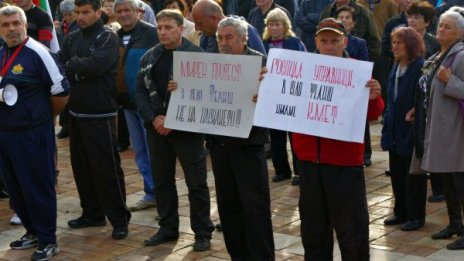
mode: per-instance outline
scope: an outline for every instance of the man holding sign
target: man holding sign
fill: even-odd
[[[293,138],[293,144],[300,163],[301,176],[300,181],[300,195],[299,206],[301,221],[301,232],[303,244],[305,251],[305,260],[333,260],[333,228],[336,232],[343,260],[354,260],[358,261],[369,260],[369,224],[363,168],[363,158],[364,144],[294,133]],[[341,22],[332,18],[327,18],[320,22],[317,28],[315,40],[317,48],[321,54],[339,57],[348,57],[345,51],[347,40],[345,29]],[[383,109],[383,102],[379,96],[381,89],[379,83],[375,80],[369,80],[366,85],[370,90],[369,98],[368,119],[372,120],[380,116]]]
[[[211,234],[214,229],[210,216],[210,197],[206,177],[206,160],[207,152],[204,146],[204,134],[173,130],[165,127],[165,116],[169,104],[170,96],[168,85],[172,84],[173,62],[173,51],[196,52],[201,52],[201,49],[182,37],[183,27],[183,16],[178,10],[166,9],[157,14],[157,31],[160,43],[153,48],[149,49],[146,54],[142,57],[137,80],[135,99],[138,110],[144,120],[147,131],[147,139],[152,158],[153,178],[156,182],[155,190],[158,212],[160,216],[159,224],[160,228],[156,234],[149,239],[145,241],[145,245],[153,246],[178,239],[179,233],[178,195],[177,195],[175,174],[176,170],[176,158],[178,158],[183,170],[189,193],[191,227],[195,234],[194,251],[204,251],[209,249],[210,245]]]
[[[248,138],[238,138],[215,135],[209,139],[212,164],[215,180],[218,209],[223,230],[227,249],[233,260],[275,260],[270,207],[270,196],[268,180],[267,164],[264,151],[264,143],[268,142],[268,130],[258,127],[252,127]],[[264,55],[247,47],[247,23],[238,18],[228,17],[221,20],[218,25],[217,40],[220,53],[240,55]],[[263,65],[265,61],[263,56]]]

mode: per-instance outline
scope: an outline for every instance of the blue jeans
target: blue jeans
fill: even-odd
[[[151,201],[151,200],[155,200],[154,185],[154,181],[152,175],[152,171],[150,163],[150,156],[147,141],[146,135],[146,130],[143,124],[143,120],[138,113],[134,110],[130,110],[124,109],[124,113],[126,118],[132,148],[135,154],[135,162],[144,181],[144,189],[145,195],[143,199]]]

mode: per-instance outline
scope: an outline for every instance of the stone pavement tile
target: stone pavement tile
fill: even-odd
[[[282,250],[282,252],[287,252],[296,255],[304,255],[304,249],[302,244],[301,241],[289,246]]]
[[[371,193],[367,194],[367,200],[369,205],[373,205],[375,204],[383,201],[392,199],[391,193],[390,195],[385,195],[377,194],[377,190],[376,193]]]
[[[105,261],[110,259],[114,257],[115,256],[97,250],[95,251],[86,251],[79,256],[80,259],[83,260],[101,261]]]
[[[446,249],[442,249],[428,256],[427,258],[429,258],[433,260],[448,261],[455,261],[459,260],[460,261],[464,259],[464,252],[463,250],[459,250],[451,251]]]
[[[276,214],[280,216],[289,217],[297,216],[299,220],[299,213],[298,209],[294,208],[288,209],[277,208],[272,210],[272,214]]]
[[[296,236],[300,237],[301,230],[300,225],[300,220],[298,220],[296,221],[291,223],[285,226],[283,226],[279,228],[274,228],[274,233],[279,233]]]
[[[296,236],[288,235],[279,233],[275,233],[273,234],[275,246],[276,251],[277,250],[281,250],[285,248],[301,241],[301,238]]]
[[[397,252],[409,255],[419,256],[424,257],[428,256],[433,253],[439,250],[440,249],[434,248],[417,246],[412,244],[408,244],[402,246],[395,250]]]
[[[391,239],[394,240],[398,240],[404,242],[417,242],[417,241],[426,239],[430,238],[430,234],[419,231],[410,231],[406,232],[398,229],[387,234],[386,237]]]
[[[294,256],[290,258],[285,261],[304,261],[304,257],[302,256]]]
[[[299,216],[289,216],[291,217],[285,216],[273,215],[272,218],[272,224],[274,228],[279,228],[290,224],[298,220],[299,220]]]
[[[282,197],[280,198],[275,200],[274,199],[272,203],[277,203],[289,206],[297,206],[298,204],[298,198],[292,197]]]
[[[295,255],[287,252],[280,251],[276,251],[275,254],[275,259],[281,261],[287,260],[291,258],[295,257]]]
[[[202,261],[223,261],[227,259],[224,259],[216,257],[210,256],[206,256],[208,257],[205,257],[197,259],[195,260]]]
[[[401,253],[398,253],[387,251],[376,249],[371,249],[370,253],[372,261],[392,261],[397,260],[405,255]]]
[[[126,255],[122,255],[115,257],[114,257],[110,260],[115,261],[145,261],[150,260],[150,258],[149,256],[139,255],[132,254],[128,254]],[[180,260],[182,259],[178,259],[176,260]],[[178,256],[177,256],[178,258],[180,257]]]
[[[221,259],[230,260],[230,256],[227,251],[228,250],[224,249],[223,250],[211,253],[210,255],[214,257],[220,258]]]
[[[10,261],[17,260],[30,260],[31,255],[32,255],[35,250],[34,248],[30,248],[32,249],[20,250],[14,250],[10,249],[0,253],[0,258],[6,260],[12,260]]]
[[[384,247],[387,247],[392,250],[396,249],[403,245],[407,244],[408,243],[399,239],[385,236],[384,236],[370,242],[372,248],[372,244],[373,245]],[[374,247],[377,248],[379,247]]]
[[[141,247],[130,252],[125,255],[137,255],[148,256],[150,260],[162,257],[167,255],[172,254],[173,245],[169,245],[168,243],[166,244],[160,245],[152,247],[153,246],[147,246]]]
[[[457,239],[455,238],[444,240],[434,240],[429,236],[425,237],[424,237],[414,242],[415,245],[427,247],[431,247],[438,248],[438,249],[443,248],[448,244]]]

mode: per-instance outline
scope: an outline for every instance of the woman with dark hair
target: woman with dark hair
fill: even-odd
[[[407,27],[401,27],[392,32],[391,36],[392,46],[392,52],[394,57],[395,63],[392,68],[388,82],[387,93],[388,109],[384,117],[384,125],[382,129],[381,145],[383,150],[388,150],[389,154],[389,163],[391,180],[395,202],[393,215],[384,220],[384,225],[395,225],[405,223],[401,226],[401,230],[406,231],[416,230],[424,225],[425,219],[426,186],[427,178],[425,174],[410,175],[409,173],[414,145],[413,125],[406,120],[406,115],[414,106],[415,91],[421,72],[424,61],[423,56],[425,52],[425,48],[423,37],[414,29]]]
[[[435,36],[427,32],[427,31],[433,23],[435,15],[435,8],[428,2],[415,1],[408,5],[406,10],[406,14],[408,26],[416,30],[419,34],[423,36],[424,41],[426,50],[425,55],[425,59],[427,59],[434,54],[440,50],[440,45],[436,39]],[[430,180],[432,191],[432,195],[428,199],[429,202],[439,202],[444,200],[443,190],[443,186],[440,174],[434,173],[430,173]]]
[[[440,51],[428,59],[423,68],[424,75],[420,78],[418,95],[423,97],[422,106],[417,106],[408,115],[408,120],[413,121],[425,114],[426,120],[418,121],[426,127],[422,130],[418,130],[418,133],[423,135],[423,151],[417,151],[421,147],[416,145],[416,153],[423,154],[421,163],[416,165],[420,166],[423,171],[434,173],[440,173],[443,181],[445,198],[449,219],[449,225],[444,229],[432,235],[432,239],[447,239],[457,235],[461,238],[446,246],[451,250],[464,249],[464,227],[462,221],[464,206],[464,44],[462,40],[464,36],[464,7],[453,7],[440,16],[436,37],[440,45]],[[414,158],[417,162],[421,158]]]
[[[263,35],[263,43],[267,53],[268,53],[270,48],[277,48],[301,51],[306,51],[306,48],[299,38],[297,38],[292,30],[291,22],[285,12],[278,8],[275,8],[268,13],[265,20],[265,27]],[[288,159],[287,150],[287,138],[288,132],[284,131],[271,129],[270,131],[271,145],[272,159],[275,170],[275,175],[272,179],[273,182],[279,182],[291,178],[291,170]],[[299,175],[296,162],[297,160],[292,148],[294,177],[292,181],[293,185],[299,185]]]
[[[355,11],[352,7],[348,6],[342,6],[336,10],[336,15],[335,17],[339,20],[343,22],[345,29],[347,33],[348,43],[346,50],[348,53],[350,58],[356,59],[358,60],[369,61],[368,51],[367,46],[365,40],[358,37],[354,36],[351,32],[354,27],[356,23],[356,18]]]
[[[427,59],[434,54],[440,50],[440,45],[434,36],[427,31],[434,22],[435,14],[435,9],[429,2],[425,1],[415,1],[409,4],[406,10],[406,15],[408,26],[416,30],[419,34],[423,36],[424,41],[426,50],[425,55],[425,59]]]

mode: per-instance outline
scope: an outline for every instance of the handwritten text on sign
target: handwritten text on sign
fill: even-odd
[[[254,124],[260,126],[346,141],[363,142],[364,132],[366,121],[369,90],[364,86],[371,77],[372,63],[343,58],[293,51],[274,48],[270,51],[267,62],[268,72],[261,84],[259,91],[258,101],[255,114]]]
[[[262,57],[256,56],[228,55],[220,54],[183,52],[174,52],[174,68],[173,77],[178,85],[178,89],[172,92],[166,118],[165,127],[173,129],[210,134],[247,138],[251,130],[255,106],[252,100],[253,95],[257,94],[259,84],[258,80]]]

